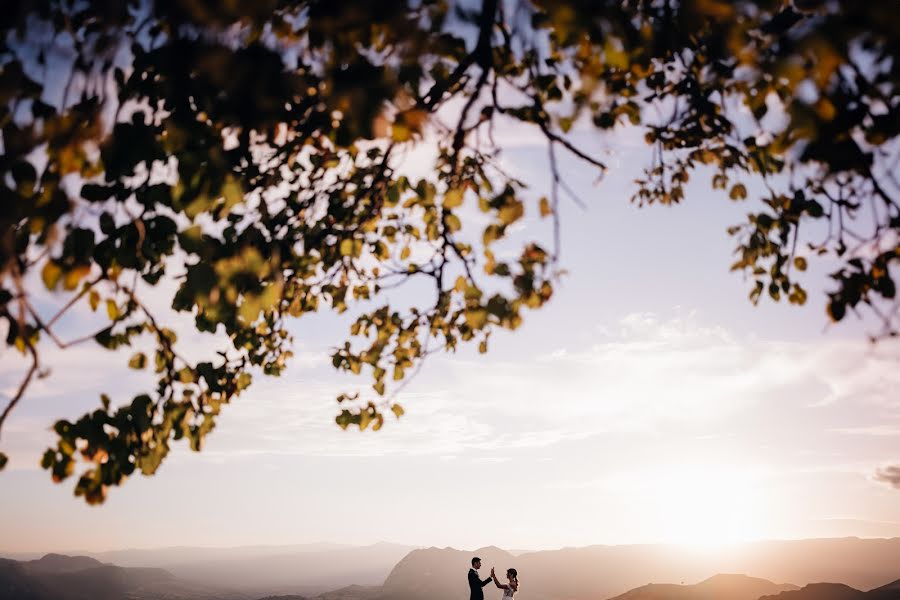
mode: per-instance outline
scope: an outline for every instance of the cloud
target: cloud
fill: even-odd
[[[843,427],[830,429],[829,431],[846,435],[875,436],[881,437],[886,436],[900,436],[900,427],[881,424],[861,427]]]
[[[327,349],[299,346],[297,359],[281,378],[258,377],[250,390],[225,409],[201,459],[213,461],[294,456],[453,456],[489,459],[523,453],[550,455],[558,444],[593,444],[608,440],[666,439],[678,444],[767,445],[776,453],[826,461],[836,446],[834,434],[860,434],[866,441],[851,448],[860,469],[886,458],[865,445],[887,438],[885,433],[900,429],[900,418],[889,390],[900,385],[895,367],[900,346],[882,345],[875,351],[863,341],[821,340],[786,342],[737,336],[725,327],[704,322],[693,312],[670,315],[642,312],[598,324],[592,343],[560,348],[523,360],[500,360],[498,355],[436,357],[398,399],[408,412],[398,424],[391,419],[379,433],[338,430],[333,420],[338,408],[333,398],[351,388],[367,389],[367,381],[334,373],[327,365]],[[55,373],[35,389],[36,396],[46,396],[40,428],[29,435],[23,430],[35,426],[24,410],[10,423],[18,452],[36,456],[50,438],[47,427],[53,418],[96,406],[96,396],[115,376],[116,400],[127,399],[126,390],[148,383],[116,365],[99,374],[93,365],[108,364],[113,355],[98,348],[54,357]],[[71,393],[85,399],[71,406]]]
[[[900,465],[890,465],[885,467],[884,467],[877,470],[874,476],[875,480],[886,484],[896,489],[900,490]]]

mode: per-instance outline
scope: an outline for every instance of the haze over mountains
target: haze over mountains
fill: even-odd
[[[363,546],[314,545],[218,549],[184,548],[106,552],[91,557],[47,555],[38,560],[18,561],[0,558],[0,600],[253,600],[281,595],[280,600],[449,600],[467,597],[465,577],[470,558],[477,553],[484,560],[483,575],[487,576],[492,565],[500,572],[513,565],[519,570],[522,600],[849,600],[900,600],[900,538],[884,539],[845,538],[750,543],[708,550],[659,545],[599,546],[513,554],[495,547],[464,551],[451,548],[412,549],[394,544]],[[492,585],[485,590],[487,600],[500,595]]]

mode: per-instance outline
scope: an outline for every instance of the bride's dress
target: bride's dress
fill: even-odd
[[[511,587],[506,589],[505,588],[502,598],[504,599],[513,598],[515,592]]]

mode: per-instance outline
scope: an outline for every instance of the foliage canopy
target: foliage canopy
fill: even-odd
[[[286,321],[320,309],[337,311],[413,280],[431,281],[435,293],[417,294],[413,307],[382,306],[356,319],[348,342],[333,353],[334,368],[370,375],[378,403],[342,395],[338,425],[379,429],[386,407],[402,415],[390,393],[429,353],[475,342],[484,353],[492,330],[517,328],[526,312],[549,301],[558,272],[558,224],[551,240],[523,244],[516,260],[500,261],[491,249],[528,210],[556,222],[560,195],[571,193],[557,171],[557,153],[571,153],[601,174],[606,165],[568,140],[572,128],[603,130],[639,125],[654,152],[631,201],[641,204],[678,204],[692,172],[711,176],[711,186],[737,202],[747,199],[750,176],[765,183],[747,222],[732,228],[738,251],[734,269],[750,274],[752,302],[765,296],[802,305],[808,295],[796,279],[810,258],[824,253],[840,259],[828,305],[830,318],[839,322],[849,310],[864,305],[882,316],[885,334],[895,333],[900,186],[896,177],[900,16],[895,0],[529,0],[462,2],[427,0],[122,0],[9,0],[0,13],[0,195],[0,315],[8,330],[7,341],[32,361],[25,378],[0,417],[0,425],[43,369],[40,348],[47,343],[67,347],[85,339],[122,352],[139,338],[153,340],[155,352],[130,354],[129,367],[154,370],[159,384],[127,405],[114,406],[108,397],[89,415],[55,424],[58,442],[41,460],[56,482],[74,475],[79,455],[88,465],[77,474],[76,494],[95,504],[133,472],[154,473],[176,439],[198,450],[222,407],[250,385],[252,373],[280,374],[291,354]],[[546,138],[553,189],[534,203],[498,163],[493,128],[501,119],[536,129]],[[172,308],[191,314],[199,331],[217,332],[228,342],[199,363],[181,356],[176,333],[155,318],[145,293],[163,281],[175,281]],[[105,327],[78,340],[62,341],[54,329],[61,314],[81,302],[107,315]],[[430,175],[413,181],[398,168],[403,154],[423,145],[437,146]],[[67,296],[59,314],[43,316],[33,301],[41,286]],[[809,224],[824,237],[798,246],[800,227]],[[465,205],[482,210],[482,220],[466,218]]]

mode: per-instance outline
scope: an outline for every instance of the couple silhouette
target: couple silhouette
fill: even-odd
[[[509,568],[506,573],[508,583],[501,583],[495,574],[493,566],[491,569],[491,576],[482,581],[478,572],[481,566],[481,559],[478,557],[474,557],[471,562],[472,566],[468,573],[468,582],[470,589],[470,600],[484,600],[484,594],[482,588],[492,581],[493,581],[498,588],[503,590],[503,599],[513,598],[518,590],[517,570],[513,568]]]

